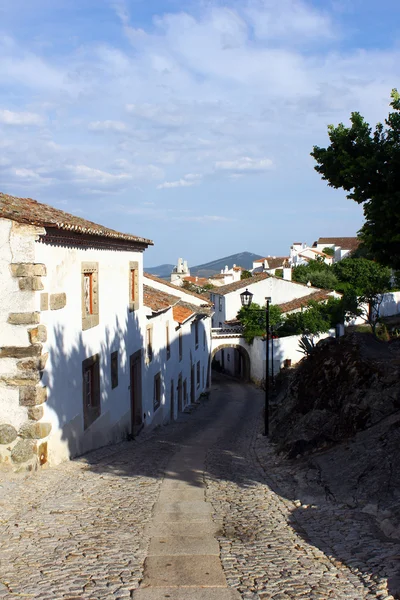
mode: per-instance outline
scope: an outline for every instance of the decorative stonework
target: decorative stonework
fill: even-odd
[[[1,426],[0,424],[0,444],[8,444],[12,442],[17,438],[18,434],[15,428],[11,425],[6,424],[2,424]]]
[[[9,324],[20,325],[30,325],[39,324],[40,320],[40,312],[28,312],[26,313],[9,313],[8,322]]]
[[[50,423],[46,423],[34,421],[28,421],[22,425],[18,433],[19,436],[24,439],[43,439],[49,435],[52,427]]]
[[[14,263],[10,265],[12,275],[15,277],[33,277],[37,276],[39,277],[47,275],[47,270],[45,264],[33,263]]]
[[[40,310],[43,311],[47,311],[49,308],[49,294],[47,293],[44,293],[40,294]]]
[[[53,310],[57,310],[61,309],[65,307],[67,302],[67,298],[65,293],[58,293],[56,294],[51,294],[50,297],[50,309]]]
[[[35,421],[39,421],[42,417],[43,419],[44,411],[43,405],[38,406],[28,407],[28,417],[29,419]]]
[[[0,347],[0,358],[15,358],[20,359],[34,357],[40,357],[42,353],[42,344],[35,344],[27,347]]]
[[[19,402],[21,406],[25,406],[30,407],[37,405],[41,405],[47,401],[47,388],[38,386],[37,387],[29,386],[20,388],[19,398]]]
[[[13,462],[18,464],[26,462],[33,459],[37,456],[37,445],[36,441],[28,439],[20,439],[14,447],[11,452],[11,458]]]
[[[47,329],[45,325],[38,325],[37,327],[29,330],[28,331],[30,342],[31,344],[35,344],[43,342],[43,343],[47,341]]]

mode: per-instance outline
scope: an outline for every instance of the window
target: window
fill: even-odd
[[[135,261],[129,263],[130,272],[129,283],[129,311],[136,311],[139,307],[139,263]]]
[[[111,354],[111,388],[113,389],[117,387],[118,385],[118,351],[116,351]]]
[[[160,406],[161,402],[161,373],[159,372],[154,378],[154,386],[153,405],[153,409],[154,413]]]
[[[203,348],[205,351],[206,347],[206,332],[204,327],[203,332]]]
[[[147,326],[146,333],[146,354],[147,362],[151,362],[153,357],[153,347],[152,343],[153,335],[153,326],[151,325],[152,326]]]
[[[222,302],[222,298],[223,297],[219,296],[219,311],[222,311],[223,304]]]
[[[200,361],[198,361],[197,364],[197,371],[196,375],[197,387],[198,389],[200,386]]]
[[[81,270],[82,292],[82,329],[85,330],[93,327],[99,324],[99,302],[98,298],[99,294],[98,285],[98,263],[90,262],[86,263],[82,263]]]
[[[197,349],[199,345],[199,322],[196,320],[194,324],[195,336],[195,348]]]
[[[182,331],[179,331],[179,361],[183,360],[182,359],[183,351],[183,346]]]
[[[169,359],[171,354],[170,343],[169,322],[166,325],[166,354],[167,360]]]
[[[86,429],[101,415],[100,392],[100,380],[99,355],[97,354],[83,361],[82,366],[83,392],[83,405],[84,429]]]

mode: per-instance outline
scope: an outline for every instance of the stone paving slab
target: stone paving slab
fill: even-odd
[[[167,513],[169,518],[174,516],[179,517],[183,515],[190,520],[190,519],[199,517],[204,518],[204,515],[210,515],[212,511],[211,505],[206,503],[204,499],[199,501],[195,500],[189,501],[184,501],[164,502],[158,501],[154,509],[153,513],[155,517]]]
[[[165,600],[169,598],[171,600],[240,600],[241,596],[236,590],[220,588],[205,588],[201,589],[197,588],[177,588],[166,587],[162,588],[142,588],[135,590],[132,596],[133,600]]]
[[[145,561],[144,579],[141,585],[146,586],[158,587],[163,586],[204,586],[215,587],[219,586],[226,587],[226,580],[222,569],[220,560],[218,556],[208,556],[200,555],[195,557],[191,556],[148,556]]]
[[[214,555],[219,556],[220,549],[217,540],[209,535],[200,537],[194,536],[174,536],[168,537],[169,536],[160,537],[152,537],[148,552],[148,556],[189,555]]]
[[[180,536],[192,536],[197,537],[202,534],[206,533],[212,535],[217,534],[221,528],[221,522],[214,522],[207,520],[200,520],[193,522],[188,522],[188,519],[184,517],[177,521],[171,521],[165,522],[165,519],[160,516],[157,522],[153,522],[148,525],[146,532],[148,536],[169,536],[173,535]]]
[[[205,486],[204,488],[189,486],[182,487],[176,488],[169,488],[167,489],[163,486],[158,499],[158,503],[163,504],[169,504],[178,501],[194,501],[205,502]]]

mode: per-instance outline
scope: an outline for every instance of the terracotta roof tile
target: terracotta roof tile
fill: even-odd
[[[176,291],[178,287],[165,280],[153,275],[146,272],[144,272],[144,277],[147,279],[155,281],[163,284],[167,286]],[[202,294],[201,294],[187,290],[183,290],[186,294],[194,296],[204,301],[205,304],[210,304],[210,301],[208,297]]]
[[[361,242],[360,238],[354,237],[319,237],[317,244],[325,244],[329,245],[333,244],[336,246],[340,246],[344,250],[349,250],[353,251],[357,249]]]
[[[228,284],[215,289],[213,293],[217,295],[225,295],[237,290],[244,289],[267,278],[271,277],[271,275],[267,273],[261,273],[249,278],[243,279],[239,281]]]
[[[174,320],[181,324],[183,323],[193,315],[196,313],[191,309],[185,306],[179,305],[179,304],[173,307],[173,316]]]
[[[143,297],[144,305],[149,308],[156,312],[161,311],[173,306],[179,302],[180,298],[166,293],[146,285],[143,285]]]
[[[301,297],[288,302],[284,303],[278,305],[282,312],[285,313],[293,311],[299,309],[304,306],[307,306],[308,303],[313,300],[318,302],[320,301],[327,300],[330,296],[329,291],[325,290],[320,290],[310,294],[306,296]]]
[[[12,220],[21,223],[29,224],[44,227],[49,227],[76,233],[136,242],[148,245],[153,245],[152,241],[148,239],[132,235],[119,232],[65,212],[61,210],[36,201],[30,198],[20,198],[4,194],[0,192],[0,217]]]
[[[201,285],[205,285],[208,281],[208,279],[207,278],[192,276],[188,276],[184,277],[184,280],[201,286]]]

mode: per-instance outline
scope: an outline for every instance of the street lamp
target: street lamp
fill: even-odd
[[[267,436],[269,435],[269,361],[270,363],[269,356],[269,308],[271,300],[271,297],[266,297],[265,313],[266,319],[266,363],[265,386],[265,398],[264,421],[264,435]],[[246,289],[245,292],[240,293],[241,302],[242,306],[249,308],[252,302],[253,294]],[[264,313],[264,309],[259,309],[262,310]]]

